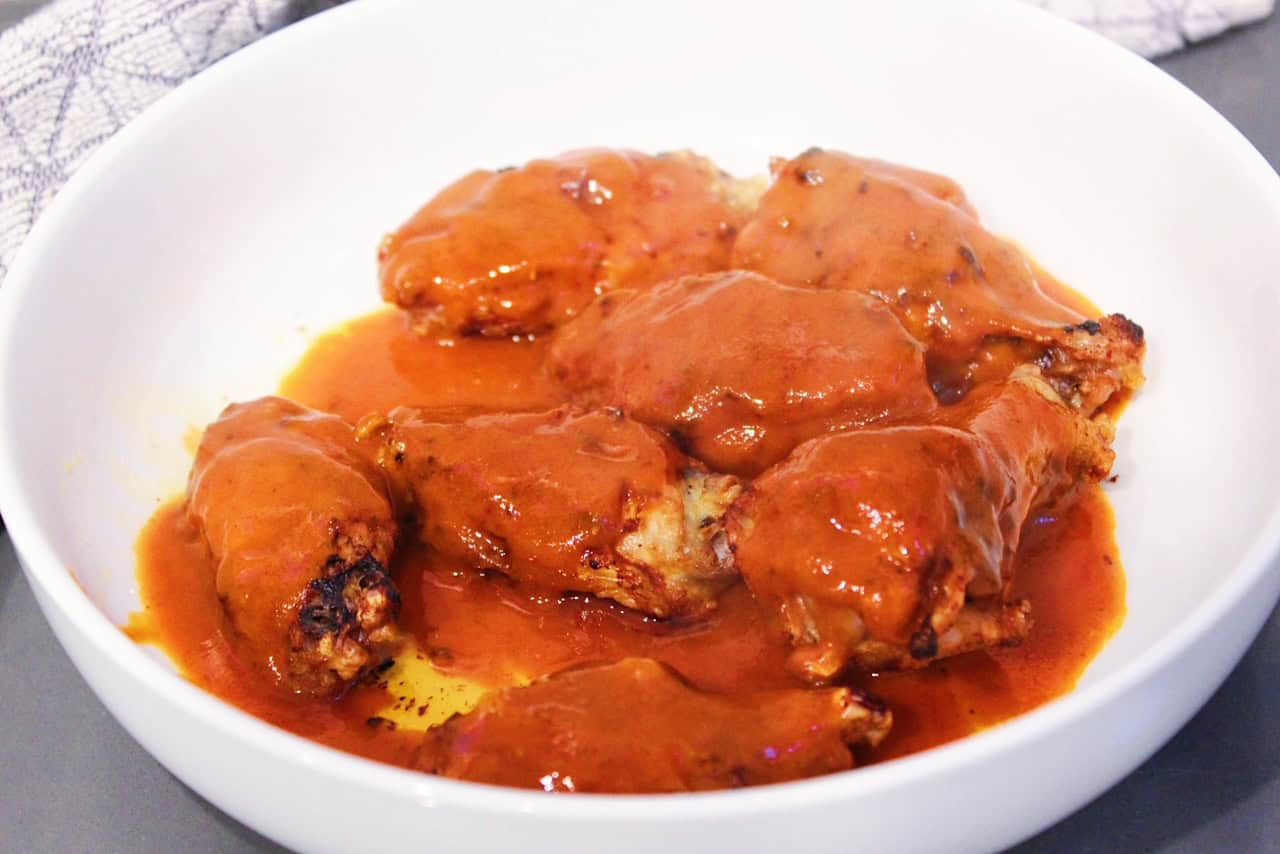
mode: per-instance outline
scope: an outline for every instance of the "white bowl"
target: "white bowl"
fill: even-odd
[[[181,88],[105,145],[41,219],[0,292],[0,507],[40,604],[68,653],[105,704],[156,758],[209,800],[274,839],[307,850],[370,850],[387,846],[545,850],[755,849],[972,850],[1005,846],[1051,823],[1103,791],[1160,746],[1220,684],[1275,603],[1280,579],[1272,560],[1280,540],[1280,462],[1271,433],[1279,415],[1273,370],[1280,361],[1280,181],[1244,139],[1200,100],[1148,64],[1090,34],[1014,3],[821,4],[647,2],[643,5],[383,2],[341,7],[247,49]],[[1073,693],[1031,714],[948,747],[852,773],[754,790],[671,797],[559,797],[434,779],[347,756],[279,731],[192,687],[154,650],[133,645],[117,628],[138,605],[132,541],[157,502],[180,491],[189,460],[181,438],[228,402],[269,392],[318,330],[377,305],[372,257],[378,238],[445,182],[467,170],[598,143],[654,150],[692,145],[742,174],[762,170],[767,156],[821,144],[902,161],[959,178],[994,229],[1015,237],[1054,273],[1148,328],[1150,382],[1121,422],[1119,482],[1112,490],[1129,587],[1129,617]]]

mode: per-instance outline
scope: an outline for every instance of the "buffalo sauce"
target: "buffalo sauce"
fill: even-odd
[[[159,510],[138,539],[138,572],[144,607],[125,629],[133,639],[162,647],[191,681],[262,719],[317,742],[394,765],[409,765],[426,728],[473,707],[484,692],[577,665],[638,656],[665,661],[702,689],[729,692],[803,686],[784,667],[790,649],[741,583],[728,589],[710,619],[687,622],[657,620],[587,596],[548,597],[527,592],[500,576],[475,573],[415,543],[405,543],[392,566],[403,599],[402,623],[412,641],[393,665],[333,700],[309,698],[281,691],[236,655],[236,639],[214,591],[212,559],[177,499]],[[1112,515],[1102,488],[1088,484],[1055,511],[1029,520],[1019,550],[1015,593],[1033,602],[1034,625],[1022,646],[981,651],[937,662],[925,670],[862,675],[857,680],[892,707],[896,723],[887,741],[860,759],[873,763],[927,749],[1008,719],[1068,692],[1124,616],[1124,581],[1114,542]],[[422,341],[405,315],[387,310],[357,320],[322,338],[281,386],[282,395],[354,421],[371,412],[409,405],[472,413],[486,410],[538,410],[560,402],[540,371],[544,340]]]

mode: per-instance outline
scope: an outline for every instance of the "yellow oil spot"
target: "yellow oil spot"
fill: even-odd
[[[393,701],[378,712],[379,716],[395,722],[397,728],[423,731],[441,724],[456,714],[464,714],[473,710],[483,697],[495,687],[474,680],[443,672],[435,667],[424,653],[410,647],[397,657],[394,666],[383,676]],[[528,685],[529,678],[514,675],[509,685]]]
[[[187,453],[194,456],[199,446],[203,436],[204,428],[194,425],[189,425],[182,435],[182,444]]]

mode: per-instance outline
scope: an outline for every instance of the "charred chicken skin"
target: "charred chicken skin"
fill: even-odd
[[[741,490],[736,478],[711,473],[679,452],[663,435],[613,410],[576,411],[565,407],[545,413],[478,416],[459,422],[433,422],[431,414],[401,407],[379,426],[385,444],[384,465],[412,500],[421,537],[438,551],[478,569],[498,572],[536,590],[590,593],[660,617],[700,615],[714,607],[716,595],[736,577],[721,522],[726,509]]]
[[[280,398],[270,397],[228,407],[204,433],[189,480],[187,513],[206,539],[216,565],[216,589],[230,620],[255,664],[264,667],[281,686],[307,694],[334,694],[396,649],[399,597],[387,571],[399,530],[385,477],[374,461],[356,444],[351,427],[337,417],[310,410]]]
[[[854,768],[853,746],[878,744],[891,727],[891,714],[876,700],[849,688],[765,691],[728,696],[701,692],[656,660],[632,658],[610,665],[570,670],[523,687],[503,690],[485,699],[476,710],[427,733],[414,765],[420,769],[458,779],[556,791],[656,793],[740,787],[802,778]]]
[[[923,347],[912,338],[882,301],[861,293],[787,286],[752,272],[732,271],[676,279],[642,292],[615,292],[599,298],[585,313],[558,331],[548,360],[553,374],[585,404],[618,406],[638,420],[670,432],[685,449],[714,469],[751,477],[779,461],[800,442],[823,433],[863,427],[892,417],[900,420],[928,416],[937,406],[926,372]]]
[[[773,183],[761,198],[756,213],[736,239],[731,266],[756,271],[793,285],[862,292],[877,297],[890,307],[911,335],[927,347],[931,372],[940,397],[948,403],[985,381],[999,381],[1020,364],[1034,361],[1063,400],[1090,414],[1118,395],[1122,398],[1142,383],[1143,330],[1119,314],[1094,321],[1046,295],[1029,260],[1016,247],[984,230],[958,188],[946,178],[832,151],[810,149],[793,160],[775,162]]]
[[[846,432],[813,439],[753,483],[729,512],[728,528],[738,568],[757,597],[776,606],[779,623],[796,649],[791,660],[796,673],[817,684],[833,679],[850,663],[867,670],[921,666],[943,656],[1020,639],[1029,626],[1027,604],[1010,600],[1011,566],[1023,524],[1034,511],[1052,505],[1077,483],[1104,478],[1113,460],[1107,419],[1090,420],[1064,403],[1033,367],[1023,367],[1005,383],[941,411],[930,424]]]
[[[501,336],[549,330],[576,314],[599,294],[617,287],[641,288],[677,276],[726,268],[733,239],[753,203],[752,184],[736,182],[705,159],[686,153],[652,156],[624,151],[584,150],[506,170],[474,172],[445,189],[385,241],[379,254],[383,298],[414,313],[423,332]]]

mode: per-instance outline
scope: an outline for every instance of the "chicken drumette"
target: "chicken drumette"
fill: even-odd
[[[477,709],[427,733],[414,765],[423,770],[459,779],[554,791],[658,793],[760,785],[854,768],[853,746],[878,744],[891,728],[892,716],[878,701],[850,688],[769,691],[732,695],[709,694],[693,688],[665,666],[650,659],[625,659],[613,665],[572,670],[489,696]]]
[[[731,266],[754,270],[789,284],[866,293],[885,301],[910,333],[926,346],[933,384],[945,403],[960,397],[972,387],[1005,378],[1020,363],[1035,362],[1063,400],[1091,414],[1117,395],[1122,397],[1142,383],[1143,330],[1119,314],[1094,321],[1046,295],[1029,260],[1014,246],[982,228],[957,186],[945,178],[832,151],[812,149],[792,160],[775,163],[773,182],[735,243]]]
[[[573,316],[598,294],[616,287],[642,288],[674,276],[726,268],[732,241],[761,187],[754,183],[737,183],[707,160],[685,152],[651,156],[626,151],[584,150],[506,170],[474,172],[442,191],[384,243],[379,253],[383,298],[415,313],[423,332],[498,336],[545,331]]]
[[[363,425],[367,433],[379,432],[384,442],[383,464],[412,502],[421,538],[442,553],[482,570],[496,571],[536,590],[590,593],[660,617],[699,615],[714,607],[716,595],[736,577],[721,523],[726,507],[741,491],[735,477],[713,474],[683,455],[661,434],[612,410],[576,411],[564,408],[542,413],[477,416],[460,422],[439,422],[423,411],[400,407],[386,419]]]
[[[356,444],[351,427],[336,417],[302,407],[283,399],[270,397],[228,407],[204,433],[189,480],[187,514],[202,533],[216,563],[216,590],[253,663],[267,669],[278,683],[292,690],[320,694],[335,692],[391,653],[397,641],[398,596],[387,569],[399,530],[385,477],[374,460]]]
[[[1077,483],[1101,479],[1111,465],[1110,424],[1105,418],[1089,419],[1064,403],[1033,367],[1019,368],[1003,385],[974,393],[962,403],[941,410],[931,424],[853,431],[816,438],[798,447],[788,459],[757,479],[733,506],[726,522],[738,567],[757,598],[776,606],[780,624],[796,648],[792,661],[798,673],[817,684],[835,677],[849,662],[868,670],[917,666],[941,656],[1020,639],[1028,626],[1027,605],[1010,599],[1011,567],[1023,524],[1032,513],[1055,502]]]
[[[585,404],[618,406],[638,420],[668,431],[687,451],[717,470],[753,476],[782,459],[800,442],[826,432],[863,427],[890,417],[900,420],[926,416],[937,407],[925,370],[923,350],[881,301],[861,293],[788,286],[751,272],[731,271],[676,279],[643,292],[617,292],[600,297],[586,312],[558,332],[549,359],[553,374]]]

